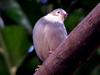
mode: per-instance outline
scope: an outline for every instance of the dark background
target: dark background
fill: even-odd
[[[0,0],[0,75],[32,75],[35,71],[35,67],[36,69],[37,65],[42,63],[37,57],[34,50],[31,52],[29,52],[29,49],[32,44],[33,44],[32,39],[32,30],[35,24],[38,19],[46,14],[52,10],[58,8],[62,8],[66,11],[67,11],[69,15],[67,19],[66,17],[65,24],[66,28],[69,34],[77,24],[100,2],[100,0]],[[96,52],[88,61],[81,65],[79,69],[75,72],[75,75],[100,75],[100,48],[98,48]]]

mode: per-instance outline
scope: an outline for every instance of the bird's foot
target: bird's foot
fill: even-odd
[[[36,69],[35,70],[35,71],[40,70],[38,69],[42,66],[40,65],[38,65]]]
[[[49,53],[50,54],[54,51],[50,50]]]

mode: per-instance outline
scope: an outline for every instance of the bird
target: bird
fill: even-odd
[[[41,61],[45,61],[50,54],[66,39],[67,39],[68,36],[67,31],[64,24],[65,19],[68,15],[68,14],[65,10],[61,8],[57,8],[50,12],[46,15],[40,18],[36,23],[33,29],[33,38],[32,36],[34,45],[36,52],[37,56],[39,57]]]

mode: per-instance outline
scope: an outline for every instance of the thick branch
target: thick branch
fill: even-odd
[[[82,20],[78,26],[71,32],[66,40],[62,43],[61,44],[47,59],[39,69],[40,70],[36,71],[34,75],[69,75],[79,66],[80,62],[83,62],[87,60],[87,59],[90,55],[90,54],[94,52],[96,50],[94,49],[99,43],[100,45],[100,2],[89,14],[84,20]]]

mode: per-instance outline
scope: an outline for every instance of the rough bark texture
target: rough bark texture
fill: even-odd
[[[47,59],[42,65],[39,69],[40,70],[36,71],[34,75],[68,75],[72,74],[75,70],[80,64],[81,63],[87,61],[88,57],[92,55],[89,55],[95,51],[94,47],[95,48],[99,43],[100,45],[100,2],[89,14],[89,15],[84,18],[76,28],[71,32],[66,40],[62,43],[61,44]]]

